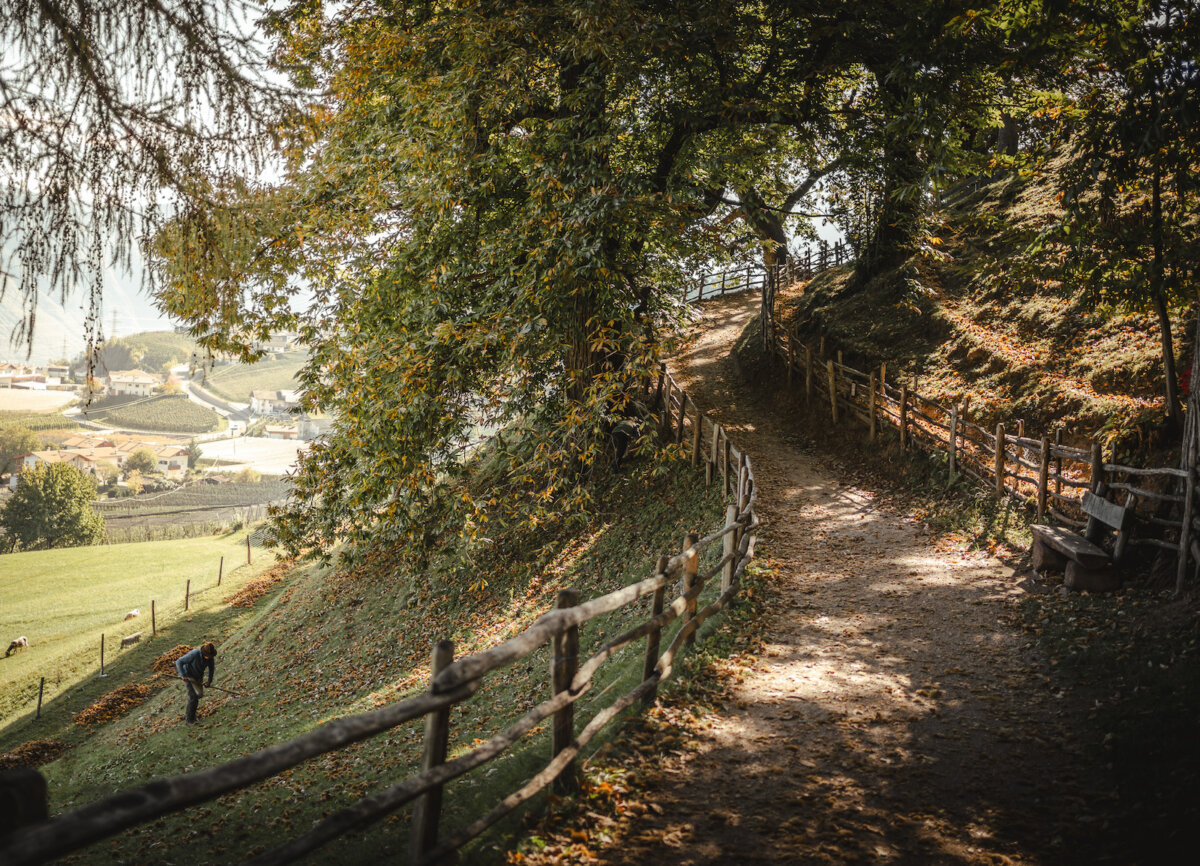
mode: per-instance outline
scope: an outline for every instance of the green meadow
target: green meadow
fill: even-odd
[[[223,606],[225,596],[274,562],[272,554],[254,547],[252,565],[246,566],[245,530],[237,533],[188,539],[25,552],[0,556],[0,642],[4,649],[17,636],[27,636],[30,646],[0,660],[0,728],[35,707],[40,679],[46,677],[46,699],[99,668],[100,637],[105,636],[106,660],[110,663],[120,655],[120,638],[139,631],[148,639],[151,631],[151,600],[155,601],[157,627],[160,633],[183,615],[186,589],[191,580],[191,616]],[[220,591],[216,585],[222,556],[225,570]],[[140,610],[139,617],[124,621],[127,611]]]

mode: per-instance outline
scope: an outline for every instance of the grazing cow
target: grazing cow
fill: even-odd
[[[126,614],[123,621],[127,621],[133,618],[140,616],[140,609],[133,609]]]
[[[26,649],[30,646],[26,636],[20,636],[11,642],[4,656],[7,657],[14,651],[18,649]]]
[[[123,649],[126,647],[139,642],[141,638],[142,634],[140,633],[134,633],[122,638],[121,641],[120,648]]]

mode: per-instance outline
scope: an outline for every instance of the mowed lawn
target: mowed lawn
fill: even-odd
[[[200,614],[225,605],[229,594],[274,563],[274,554],[259,547],[252,548],[253,563],[246,565],[246,530],[219,536],[19,553],[0,556],[0,727],[35,707],[40,677],[46,677],[46,699],[86,676],[98,672],[100,635],[105,634],[105,657],[110,663],[120,652],[120,637],[141,631],[147,639],[151,631],[151,600],[156,601],[156,622],[161,637],[184,613],[185,590],[190,579],[192,595],[188,615]],[[27,636],[30,646],[4,659],[1,653],[17,636]],[[217,589],[218,567],[224,556],[224,575],[221,587]],[[139,608],[141,616],[124,622],[127,611]]]

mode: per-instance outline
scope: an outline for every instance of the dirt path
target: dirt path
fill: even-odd
[[[766,650],[735,690],[736,700],[717,715],[699,747],[654,780],[651,796],[664,814],[647,813],[598,857],[606,863],[1062,863],[1074,860],[1074,837],[1093,823],[1095,802],[1071,768],[1081,765],[1064,709],[1067,704],[1021,630],[1006,624],[1023,589],[1011,570],[984,554],[962,552],[927,536],[913,519],[874,502],[871,494],[844,485],[790,433],[785,419],[753,401],[729,359],[729,351],[756,304],[752,298],[728,298],[706,307],[702,336],[674,363],[674,374],[705,410],[714,413],[752,457],[760,487],[761,553],[778,565],[784,580],[774,619],[766,626]]]

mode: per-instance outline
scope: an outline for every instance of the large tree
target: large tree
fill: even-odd
[[[191,209],[159,238],[172,278],[161,296],[164,308],[188,322],[202,345],[252,356],[253,337],[285,323],[298,326],[313,355],[302,375],[308,401],[334,414],[337,427],[305,456],[292,501],[277,521],[282,539],[293,548],[324,552],[336,541],[430,540],[445,532],[481,536],[490,510],[508,506],[534,523],[586,505],[591,488],[581,482],[604,455],[602,431],[653,375],[680,309],[687,267],[722,241],[702,181],[705,136],[725,128],[786,121],[803,109],[802,71],[775,30],[798,32],[830,17],[822,5],[727,2],[581,4],[508,1],[458,3],[452,13],[427,4],[400,4],[386,12],[355,6],[330,19],[306,4],[280,20],[280,62],[327,97],[295,136],[286,182],[270,188],[233,184],[213,191],[227,206]],[[452,481],[466,470],[456,455],[477,425],[506,431],[495,441],[502,470],[486,496],[467,497]],[[733,61],[764,51],[755,68],[734,68]],[[293,303],[301,284],[312,301],[301,311]]]
[[[0,512],[0,528],[4,533],[4,541],[9,550],[35,550],[96,544],[104,540],[104,521],[91,507],[97,490],[94,479],[67,463],[39,463],[22,471],[20,483]]]
[[[1088,4],[1092,16],[1084,33],[1088,50],[1083,56],[1089,86],[1081,94],[1072,118],[1071,160],[1063,176],[1064,219],[1059,227],[1068,247],[1067,269],[1093,302],[1118,307],[1153,310],[1158,319],[1164,374],[1164,396],[1169,420],[1178,428],[1182,421],[1170,316],[1171,310],[1195,302],[1196,223],[1200,192],[1195,176],[1200,162],[1200,18],[1193,3],[1180,0],[1126,0]]]
[[[15,467],[15,458],[30,452],[40,450],[43,446],[41,436],[19,424],[0,428],[0,473],[6,473],[12,471]]]

